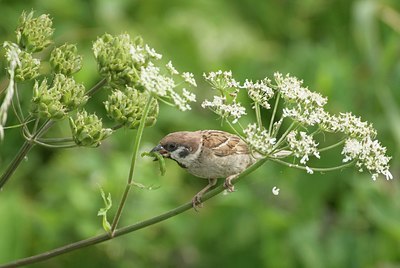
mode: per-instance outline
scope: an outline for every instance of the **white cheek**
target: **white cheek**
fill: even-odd
[[[170,154],[170,157],[186,167],[188,167],[193,164],[194,161],[199,157],[200,151],[200,147],[198,148],[196,152],[189,153],[186,157],[181,158],[179,155],[185,149],[184,147],[180,147]]]

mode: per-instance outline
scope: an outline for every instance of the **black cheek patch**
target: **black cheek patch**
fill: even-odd
[[[184,158],[189,155],[190,152],[189,149],[185,148],[179,152],[179,156],[180,158]]]

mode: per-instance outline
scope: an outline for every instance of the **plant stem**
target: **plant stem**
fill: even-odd
[[[355,161],[354,160],[344,164],[334,167],[329,167],[325,168],[315,167],[309,167],[309,169],[310,169],[317,172],[326,172],[333,171],[341,169],[354,165]],[[286,166],[303,170],[308,170],[305,166],[301,166],[297,164],[294,164],[288,163],[279,159],[274,158],[270,158],[270,160]]]
[[[54,121],[50,120],[47,120],[36,133],[37,134],[33,135],[31,139],[27,140],[26,140],[13,160],[0,178],[0,190],[2,189],[5,184],[9,179],[15,171],[25,157],[31,149],[35,144],[35,140],[38,138],[54,124]]]
[[[332,149],[341,145],[345,142],[345,139],[342,139],[342,140],[336,143],[329,146],[318,149],[319,153],[320,152],[326,151]]]
[[[130,190],[132,186],[133,177],[135,169],[140,144],[147,117],[148,115],[153,98],[150,94],[142,114],[139,126],[137,132],[133,149],[131,164],[127,183],[121,200],[111,226],[111,236],[113,236],[119,221]]]
[[[258,128],[260,128],[261,129],[263,125],[262,124],[261,116],[261,112],[259,103],[255,102],[254,104],[255,108],[256,118],[258,126]]]
[[[270,121],[268,134],[271,136],[272,132],[272,129],[274,122],[277,109],[280,99],[280,94],[279,92],[276,98],[276,101],[275,102],[273,111]]]
[[[15,171],[25,157],[32,148],[36,143],[38,138],[39,138],[56,122],[49,119],[36,131],[39,121],[39,120],[36,121],[34,127],[34,135],[24,142],[19,151],[13,160],[7,168],[0,178],[0,191],[9,179]],[[87,90],[86,95],[91,96],[94,94],[102,87],[106,84],[107,80],[105,78],[101,80],[88,91]]]
[[[86,93],[86,95],[90,97],[94,95],[99,89],[105,85],[107,81],[106,78],[104,78],[101,80],[96,84],[89,90]]]
[[[73,243],[36,255],[11,262],[0,266],[0,268],[5,268],[18,267],[36,263],[82,248],[97,244],[114,238],[120,236],[145,228],[173,217],[193,208],[192,202],[191,201],[164,213],[138,223],[115,230],[113,236],[106,233],[98,236],[93,237]],[[231,182],[235,184],[265,163],[268,158],[263,158],[240,174],[236,179]],[[225,188],[222,184],[202,196],[202,201],[204,202],[225,190]]]

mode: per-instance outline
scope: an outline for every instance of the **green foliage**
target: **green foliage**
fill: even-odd
[[[56,28],[54,43],[58,46],[66,41],[76,43],[84,60],[82,70],[74,75],[75,79],[89,85],[98,80],[97,65],[89,48],[94,40],[105,32],[117,35],[122,32],[139,33],[167,58],[172,58],[177,67],[191,70],[199,81],[202,73],[219,69],[232,69],[241,81],[245,78],[262,79],[278,70],[304,79],[306,86],[329,97],[329,109],[334,112],[350,111],[373,123],[389,155],[393,155],[391,172],[398,179],[400,138],[399,119],[400,91],[396,90],[399,84],[399,39],[397,19],[400,8],[398,1],[300,1],[116,1],[92,3],[60,0],[55,1],[5,2],[0,10],[0,34],[2,41],[14,39],[12,32],[18,27],[16,21],[22,10],[36,9],[38,14],[50,9]],[[268,163],[236,186],[237,192],[210,200],[199,213],[190,212],[144,230],[92,247],[37,264],[31,267],[77,266],[150,267],[212,267],[216,266],[245,267],[370,267],[399,265],[400,217],[400,188],[398,182],[370,181],[369,177],[349,169],[326,174],[315,173],[311,176],[302,171],[288,169],[273,163]],[[41,147],[35,147],[0,194],[0,264],[104,232],[95,214],[104,205],[98,196],[98,183],[115,197],[120,195],[126,182],[134,132],[118,131],[97,150],[51,150]],[[146,185],[161,185],[156,191],[133,191],[126,205],[120,226],[145,219],[189,201],[206,183],[191,176],[171,161],[166,161],[167,175],[161,179],[155,163],[148,157],[137,162],[137,180]],[[141,151],[149,150],[166,133],[179,130],[214,129],[230,130],[208,112],[195,105],[190,113],[182,113],[161,103],[156,127],[145,130]],[[0,145],[0,166],[2,172],[23,142],[18,130],[6,130],[7,141]],[[94,97],[95,101],[86,103],[87,111],[94,111],[108,123],[102,103],[108,99],[108,91]],[[29,103],[33,83],[29,81],[19,86],[22,102]],[[197,98],[201,101],[212,94],[205,82],[198,82]],[[69,135],[68,124],[61,124],[50,132],[55,136]],[[6,77],[5,62],[1,56],[0,77]],[[50,53],[46,49],[32,58],[44,57]],[[282,189],[277,197],[270,190],[275,186]],[[18,124],[17,119],[10,117],[8,124]],[[331,162],[328,157],[320,164],[328,166]],[[49,69],[45,62],[41,67],[41,72]],[[115,213],[115,205],[107,214]],[[239,98],[243,105],[252,105]],[[325,140],[330,141],[333,137],[326,135]],[[262,117],[270,118],[267,111]]]
[[[109,192],[106,198],[106,196],[104,190],[100,187],[101,196],[103,200],[105,208],[100,208],[100,209],[97,214],[97,216],[102,216],[102,224],[103,228],[107,233],[111,233],[111,225],[108,220],[107,217],[107,212],[111,209],[112,205],[112,200],[111,195]]]

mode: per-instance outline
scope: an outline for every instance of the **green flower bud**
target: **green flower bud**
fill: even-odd
[[[48,15],[43,14],[38,17],[34,18],[33,15],[33,10],[29,13],[23,12],[21,16],[19,21],[19,25],[16,31],[17,42],[20,47],[28,52],[37,52],[42,50],[50,44],[52,43],[50,39],[54,31],[52,27],[52,22]]]
[[[71,76],[73,74],[77,72],[81,69],[82,56],[77,54],[77,49],[76,45],[70,44],[66,44],[54,49],[51,54],[50,59],[50,63],[54,71],[54,72],[63,74],[67,76]]]
[[[16,81],[20,81],[20,82],[33,79],[39,75],[40,60],[33,58],[31,53],[28,53],[24,51],[20,51],[19,55],[18,56],[20,63],[21,64],[17,66],[15,70],[15,77]]]
[[[123,34],[115,37],[109,34],[105,34],[96,40],[93,46],[94,55],[97,61],[99,71],[102,76],[107,78],[109,83],[114,86],[122,86],[134,83],[137,79],[137,72],[134,66],[134,61],[132,57],[131,50],[133,47],[129,35]]]
[[[96,147],[100,145],[101,141],[103,140],[112,134],[113,130],[108,128],[106,129],[102,128],[102,121],[94,114],[88,115],[86,111],[83,111],[78,113],[75,120],[70,117],[70,125],[72,133],[73,138],[75,142],[78,146],[92,147]]]
[[[61,93],[48,87],[46,78],[45,78],[40,85],[36,80],[34,87],[33,97],[31,101],[32,104],[31,109],[32,114],[39,118],[44,118],[57,120],[62,119],[66,116],[66,110],[59,100],[61,97]]]
[[[45,78],[40,85],[37,81],[34,86],[34,91],[32,101],[31,113],[39,118],[58,119],[63,119],[67,114],[67,112],[71,111],[83,106],[89,98],[85,94],[85,89],[83,85],[76,83],[73,78],[64,76],[63,74],[56,74],[51,87],[49,87]]]
[[[65,107],[69,111],[71,111],[81,107],[87,102],[88,98],[85,94],[85,87],[81,84],[77,83],[72,77],[67,77],[62,74],[56,74],[53,83],[52,89],[56,91],[61,93],[60,101]]]
[[[133,88],[128,88],[124,91],[118,90],[113,91],[112,95],[109,95],[108,99],[104,104],[109,117],[119,123],[131,129],[137,128],[139,126],[140,122],[146,102],[148,98],[148,93],[142,93],[137,90]],[[152,126],[156,121],[158,114],[158,103],[156,99],[153,99],[150,108],[148,115],[146,119],[146,126]]]

